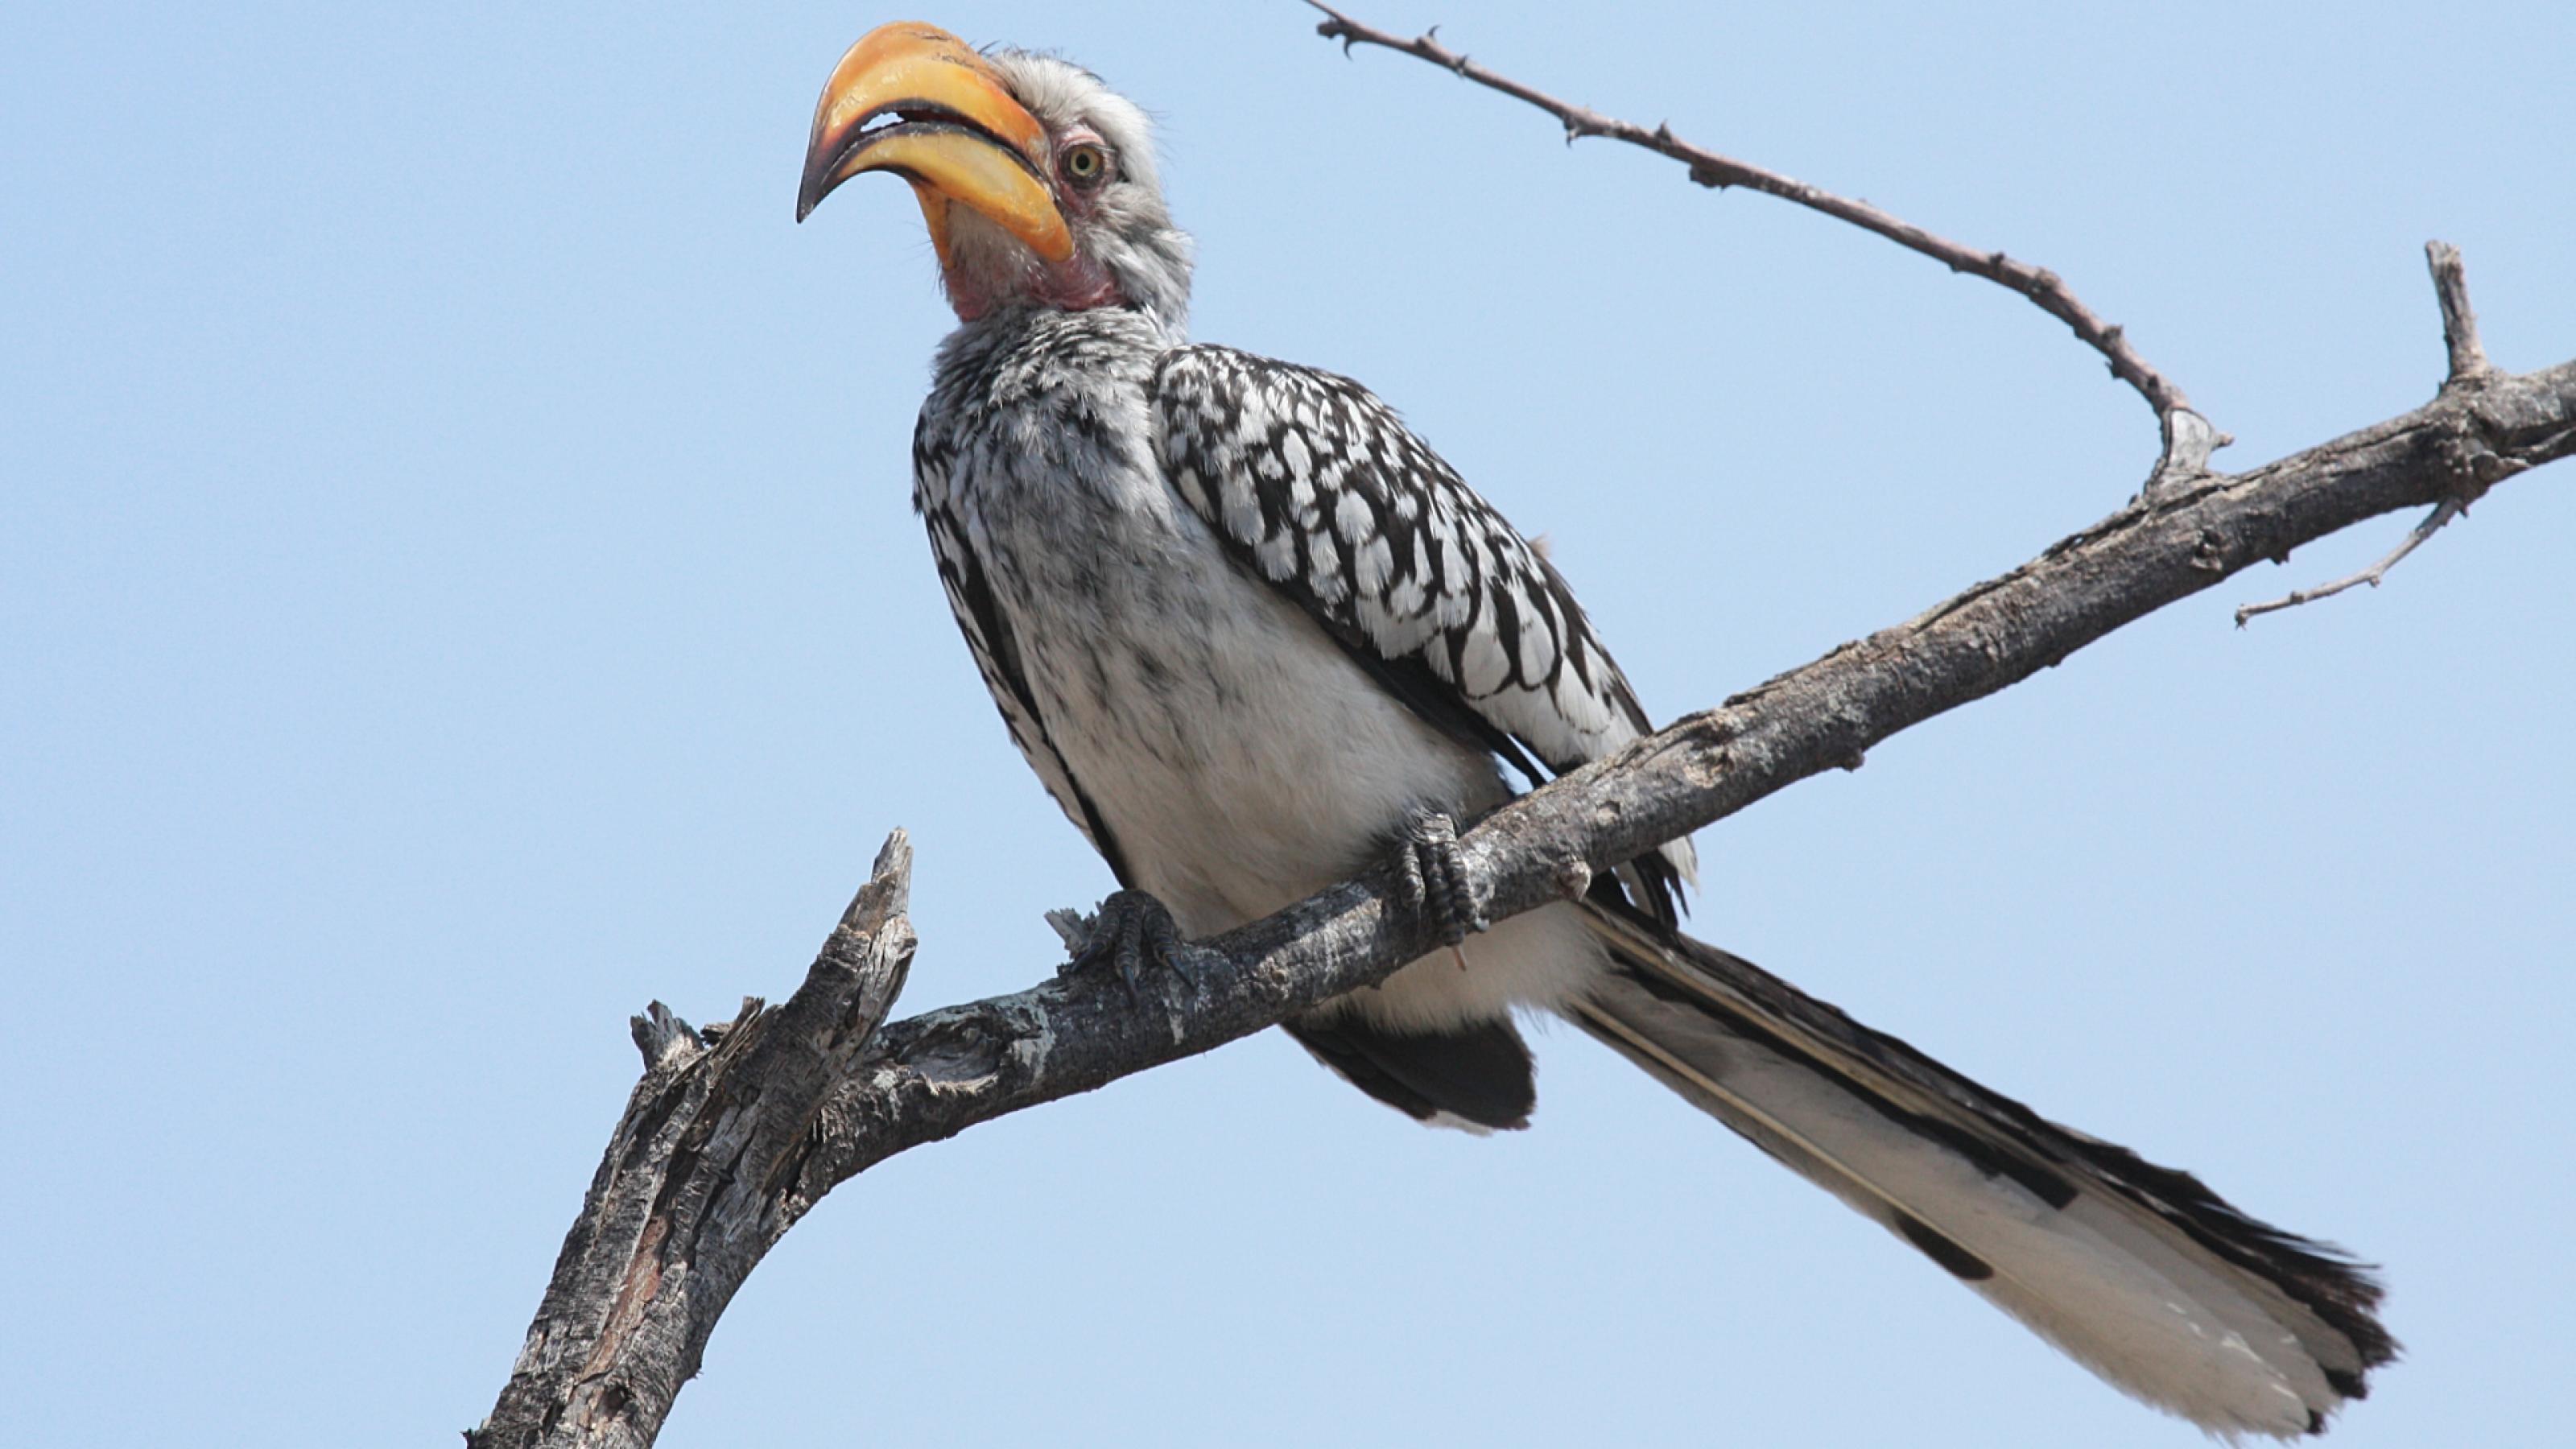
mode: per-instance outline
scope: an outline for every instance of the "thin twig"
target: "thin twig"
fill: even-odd
[[[1567,138],[1602,137],[1635,145],[1686,164],[1692,181],[1711,188],[1739,186],[1783,199],[1860,227],[1960,271],[1979,276],[2018,293],[2067,325],[2079,339],[2105,356],[2112,374],[2135,389],[2155,410],[2163,427],[2168,471],[2205,471],[2206,447],[2227,441],[2196,416],[2178,427],[2175,415],[2192,411],[2183,390],[2146,361],[2128,341],[2121,326],[2105,322],[2081,302],[2057,274],[1998,252],[1974,249],[1925,230],[1868,203],[1842,196],[1684,141],[1666,124],[1650,129],[1565,102],[1482,65],[1438,42],[1435,31],[1409,40],[1358,21],[1318,0],[1307,1],[1328,18],[1318,25],[1318,34],[1350,47],[1364,43],[1411,55],[1548,112],[1564,126]],[[2190,461],[2193,448],[2200,449],[2200,463]]]
[[[2325,584],[2295,591],[2274,600],[2240,606],[2233,615],[2240,630],[2253,617],[2320,601],[2364,584],[2376,588],[2387,573],[2452,519],[2465,516],[2469,505],[2504,473],[2473,465],[2461,468],[2459,486],[2408,532],[2399,545],[2368,567]],[[2426,243],[2425,253],[2437,296],[2449,362],[2442,393],[2485,386],[2498,375],[2483,353],[2468,293],[2460,250],[2447,242],[2436,240]]]
[[[2397,547],[2368,567],[2340,579],[2308,589],[2296,590],[2281,598],[2238,607],[2234,616],[2236,625],[2242,629],[2252,617],[2315,602],[2364,584],[2376,588],[2386,573],[2454,517],[2465,516],[2466,507],[2457,496],[2443,499],[2430,515],[2413,527]]]

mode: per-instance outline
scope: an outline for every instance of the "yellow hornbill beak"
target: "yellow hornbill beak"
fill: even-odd
[[[1044,126],[1012,97],[991,65],[956,36],[923,22],[894,22],[870,31],[843,54],[817,104],[797,205],[800,223],[838,184],[865,171],[892,171],[912,183],[943,267],[950,265],[949,208],[962,204],[990,219],[1050,263],[1072,255],[1073,241],[1048,183],[1049,148]]]

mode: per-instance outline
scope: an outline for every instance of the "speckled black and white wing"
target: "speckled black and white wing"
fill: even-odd
[[[1258,576],[1299,600],[1365,666],[1432,723],[1500,755],[1532,776],[1576,768],[1652,729],[1637,698],[1556,569],[1378,398],[1348,378],[1220,347],[1191,345],[1164,354],[1152,379],[1151,420],[1159,461],[1176,492]],[[1691,868],[1688,842],[1676,842],[1665,855],[1686,876]]]
[[[1129,865],[1091,796],[1081,786],[1052,738],[1032,691],[1016,640],[997,601],[981,560],[990,550],[977,546],[981,523],[970,491],[953,487],[955,458],[949,446],[926,427],[917,428],[914,442],[915,506],[925,522],[944,591],[975,663],[1016,746],[1065,815],[1103,857],[1123,887],[1134,884]]]

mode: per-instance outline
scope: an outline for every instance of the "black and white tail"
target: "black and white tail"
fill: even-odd
[[[1566,1012],[1571,1019],[1778,1160],[1908,1242],[1941,1267],[2125,1392],[2218,1434],[2318,1434],[2343,1402],[2365,1396],[2367,1371],[2392,1359],[2398,1347],[2374,1316],[2380,1286],[2333,1248],[2280,1231],[2237,1210],[2193,1177],[2049,1121],[1741,960],[1617,906],[1584,905],[1616,963],[1599,988]]]

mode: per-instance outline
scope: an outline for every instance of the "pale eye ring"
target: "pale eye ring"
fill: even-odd
[[[1059,167],[1066,179],[1075,185],[1087,187],[1097,184],[1106,178],[1108,171],[1107,158],[1104,149],[1095,143],[1083,142],[1066,147],[1060,158]]]

